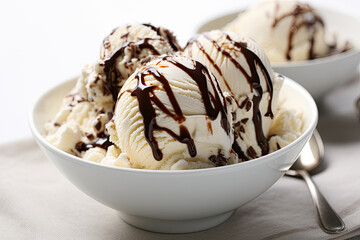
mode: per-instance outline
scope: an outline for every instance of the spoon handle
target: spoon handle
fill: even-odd
[[[301,177],[305,180],[310,191],[312,198],[314,204],[318,215],[318,219],[321,227],[325,232],[333,234],[342,232],[347,230],[345,225],[341,218],[338,215],[329,204],[317,187],[311,178],[308,172],[303,170],[299,170],[298,172]]]

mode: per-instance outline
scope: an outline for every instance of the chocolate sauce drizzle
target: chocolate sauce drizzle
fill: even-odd
[[[134,53],[140,52],[140,51],[144,49],[148,49],[155,55],[159,55],[159,52],[155,49],[153,45],[148,42],[151,40],[155,40],[152,38],[145,38],[137,42],[128,42],[118,48],[109,56],[104,59],[104,71],[106,75],[106,81],[113,97],[113,100],[116,101],[118,93],[120,89],[121,88],[117,85],[121,80],[122,77],[119,71],[117,71],[116,66],[116,59],[120,56],[124,54],[125,49],[129,48],[130,47]]]
[[[104,51],[101,54],[101,58],[104,58],[102,65],[104,66],[104,71],[106,76],[106,80],[109,89],[114,101],[116,101],[118,93],[120,89],[119,83],[123,77],[120,72],[116,68],[116,59],[122,55],[123,55],[126,49],[131,49],[133,57],[141,53],[142,49],[147,49],[151,51],[151,55],[161,55],[149,41],[154,40],[159,40],[164,41],[166,40],[174,51],[182,50],[178,43],[175,36],[167,29],[160,27],[156,27],[150,24],[141,24],[150,28],[155,31],[160,38],[144,38],[137,41],[130,41],[119,47],[109,56],[105,57]],[[109,37],[117,30],[115,28],[110,35],[103,40],[103,48],[101,49],[106,49],[110,47]],[[139,63],[143,64],[147,63],[150,59],[149,57],[145,59],[141,59]],[[128,42],[127,38],[130,32],[127,32],[120,37],[125,39]],[[130,31],[131,24],[127,26],[128,31]]]
[[[99,147],[106,150],[112,145],[114,144],[110,142],[109,138],[108,134],[107,136],[104,132],[102,132],[98,134],[96,139],[90,143],[87,144],[83,142],[79,142],[75,145],[75,149],[79,151],[79,152],[86,151],[91,148],[98,147]]]
[[[131,96],[136,96],[139,104],[140,111],[143,117],[145,137],[151,148],[155,159],[159,161],[163,158],[163,155],[154,136],[154,131],[164,131],[178,141],[187,145],[190,156],[195,157],[197,153],[196,147],[192,138],[187,128],[183,125],[180,124],[186,120],[186,118],[182,112],[181,107],[177,101],[170,85],[165,76],[158,71],[156,67],[152,66],[148,66],[143,71],[139,71],[135,77],[137,80],[137,85],[131,93]],[[167,61],[187,73],[198,85],[206,111],[206,115],[212,120],[216,119],[219,113],[221,114],[221,125],[229,135],[230,129],[228,120],[223,95],[220,99],[220,94],[211,78],[211,74],[205,66],[198,62],[193,60],[194,65],[193,69],[187,67],[179,62],[173,57],[169,56],[164,56],[161,61]],[[146,85],[145,81],[145,77],[150,75],[160,82],[167,95],[174,110],[174,114],[155,96],[154,90],[159,87],[152,85]],[[180,134],[178,135],[168,128],[159,126],[156,120],[156,112],[154,106],[155,105],[164,113],[171,117],[179,123]],[[210,93],[207,83],[209,78],[214,91],[214,95]]]
[[[265,79],[267,90],[270,95],[267,112],[266,111],[265,116],[273,118],[273,113],[271,108],[273,96],[273,88],[271,78],[263,63],[257,55],[248,49],[246,43],[234,41],[225,31],[223,34],[228,42],[238,49],[244,56],[250,69],[250,75],[246,71],[232,55],[222,47],[206,33],[202,35],[212,43],[216,50],[229,59],[240,72],[244,75],[248,82],[252,92],[254,93],[252,101],[253,103],[253,116],[252,120],[254,124],[257,142],[262,151],[262,155],[268,154],[269,150],[268,142],[263,132],[262,125],[262,119],[259,107],[263,92],[260,82],[260,78],[257,71],[256,67],[259,67]],[[210,62],[219,73],[222,76],[221,70],[206,52],[200,42],[196,38],[189,41],[187,47],[195,42],[198,48],[202,51]],[[248,160],[248,159],[235,139],[233,145],[233,150],[237,153],[238,157],[244,160]],[[242,106],[242,108],[246,106],[247,110],[251,108],[250,101],[247,101],[240,104],[237,102],[238,107]],[[231,89],[225,78],[223,78],[226,86],[231,91]]]
[[[165,37],[163,38],[167,39],[167,40],[171,47],[175,52],[178,51],[182,50],[177,41],[175,36],[174,36],[172,32],[171,32],[167,29],[160,27],[156,27],[148,23],[145,24],[141,24],[148,27],[149,27],[156,32],[161,37]]]
[[[307,4],[303,4],[301,5],[297,4],[293,10],[280,16],[277,16],[280,7],[278,2],[275,8],[275,17],[273,21],[272,27],[274,28],[280,21],[288,17],[293,16],[289,32],[288,39],[288,44],[287,48],[286,55],[287,60],[291,60],[291,53],[293,45],[293,38],[295,34],[301,27],[306,26],[309,34],[309,39],[310,46],[308,54],[308,59],[312,59],[316,58],[313,48],[314,48],[314,44],[316,31],[316,26],[315,28],[316,23],[320,23],[324,27],[324,23],[320,16],[317,15],[311,7]],[[300,18],[298,17],[302,17],[300,22],[296,21]]]
[[[197,40],[198,36],[197,35],[190,39],[187,45],[188,46],[193,44],[194,43],[195,43],[201,52],[205,55],[207,59],[215,69],[221,77],[229,92],[234,96],[233,92],[225,78],[219,66],[218,66],[207,52],[200,42]],[[219,52],[223,51],[221,49],[221,48],[214,40],[210,39],[210,40]],[[191,51],[191,47],[189,47],[189,56],[192,57]],[[234,98],[235,101],[238,106],[239,106],[238,101]],[[206,35],[205,35],[204,36],[208,38],[210,37]]]

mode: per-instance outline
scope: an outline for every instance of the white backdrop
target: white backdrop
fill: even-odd
[[[2,86],[0,90],[0,143],[30,136],[27,122],[29,106],[42,92],[59,83],[79,74],[85,64],[95,61],[99,53],[99,49],[102,39],[115,27],[131,22],[148,22],[166,27],[174,31],[183,46],[203,21],[242,8],[255,1],[245,0],[204,0],[198,1],[194,0],[172,1],[168,0],[148,1],[143,0],[86,1],[61,1],[61,3],[53,3],[49,1],[31,0],[33,1],[9,1],[1,4],[0,13],[1,32],[0,45],[0,77]],[[360,1],[352,0],[312,0],[311,4],[345,9],[360,16]]]

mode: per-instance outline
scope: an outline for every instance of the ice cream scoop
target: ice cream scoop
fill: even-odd
[[[108,126],[112,141],[126,154],[131,167],[151,169],[187,169],[220,166],[239,161],[232,152],[233,137],[225,99],[214,76],[204,65],[199,62],[184,56],[164,56],[151,61],[145,66],[137,70],[125,83],[122,88],[116,105],[114,119]]]
[[[162,27],[156,27],[150,24],[130,24],[114,29],[111,34],[104,39],[101,49],[101,56],[100,65],[104,67],[104,72],[106,76],[110,89],[115,100],[120,87],[124,84],[124,82],[139,66],[149,61],[152,55],[171,54],[181,50],[181,49],[173,33],[167,29]]]
[[[150,60],[152,56],[164,54],[173,54],[180,49],[175,37],[168,29],[147,24],[142,24],[134,23],[114,29],[104,40],[101,49],[100,58],[93,64],[87,65],[83,70],[74,89],[64,99],[61,109],[52,121],[46,124],[45,130],[48,141],[60,149],[69,153],[86,158],[92,161],[99,161],[104,158],[107,154],[108,147],[112,145],[107,132],[105,126],[113,116],[113,111],[118,93],[125,80],[140,66]],[[121,151],[117,149],[113,152]]]
[[[281,111],[276,116],[278,105],[278,97],[283,81],[283,77],[273,72],[269,61],[261,47],[251,39],[238,34],[216,30],[194,37],[187,45],[185,51],[179,47],[173,34],[167,29],[146,24],[131,24],[116,29],[104,39],[100,57],[96,63],[88,66],[84,69],[73,90],[66,96],[59,112],[45,127],[46,139],[59,149],[87,160],[115,166],[143,169],[168,169],[172,170],[204,168],[222,166],[256,158],[278,150],[297,138],[303,132],[301,116],[294,115],[293,111]]]
[[[312,59],[327,56],[332,48],[325,42],[325,25],[320,15],[308,4],[293,0],[280,1],[278,0],[267,0],[259,3],[240,13],[238,17],[227,25],[223,30],[235,32],[248,36],[255,40],[265,51],[271,62],[277,62],[296,61]]]
[[[233,147],[239,158],[243,160],[252,159],[269,153],[268,136],[273,117],[276,111],[277,101],[279,92],[282,85],[282,78],[279,74],[274,74],[269,61],[264,52],[258,44],[249,38],[236,33],[226,32],[218,30],[214,30],[197,36],[189,41],[183,53],[201,62],[205,65],[213,72],[226,96],[232,116],[235,139]]]

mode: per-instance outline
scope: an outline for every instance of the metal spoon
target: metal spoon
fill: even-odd
[[[324,232],[333,234],[342,232],[347,230],[345,225],[342,220],[329,204],[319,190],[311,178],[309,172],[320,166],[320,163],[322,163],[324,158],[324,146],[319,133],[315,130],[312,136],[309,141],[305,146],[299,157],[291,168],[291,169],[286,172],[286,175],[290,176],[301,177],[305,180],[310,191],[312,198],[314,204],[317,212],[319,224]]]

